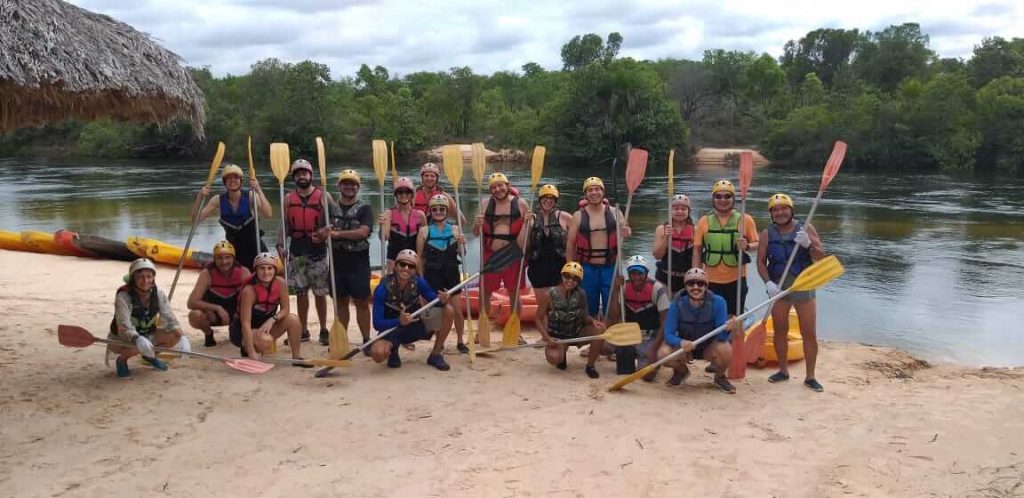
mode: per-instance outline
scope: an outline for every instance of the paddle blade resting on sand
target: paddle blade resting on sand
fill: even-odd
[[[792,286],[735,318],[737,322],[742,323],[743,319],[793,292],[802,291],[807,291],[819,288],[844,274],[844,267],[834,255],[822,259],[804,269],[794,282]],[[643,377],[674,358],[684,353],[684,349],[680,348],[670,354],[630,375],[625,376],[611,386],[608,391],[615,391]],[[729,324],[723,324],[694,341],[692,341],[695,347],[726,329]],[[734,333],[743,333],[742,330]]]
[[[471,147],[471,167],[477,188],[477,202],[482,196],[482,185],[484,178],[486,167],[486,155],[485,148],[483,143],[473,143]],[[489,347],[490,343],[490,321],[485,307],[482,301],[480,302],[477,326],[477,336],[482,347]],[[479,246],[480,250],[480,261],[483,260],[485,245],[481,237]],[[481,296],[484,292],[485,288],[484,281],[481,280],[479,289]],[[471,355],[475,356],[475,344],[470,344],[471,351]]]
[[[270,143],[270,156],[271,168],[279,183],[283,184],[288,176],[290,165],[290,155],[288,143]]]
[[[460,181],[463,171],[463,162],[462,158],[461,147],[457,145],[444,145],[442,156],[445,173],[450,183],[456,188]]]
[[[746,216],[746,206],[747,194],[753,177],[753,157],[751,151],[742,151],[739,157],[739,171],[741,210],[739,229],[741,236],[750,237],[743,230],[743,221]],[[733,356],[729,366],[727,375],[729,379],[741,379],[745,378],[746,360],[744,334],[736,334],[731,335],[732,352]],[[742,281],[745,264],[738,264],[737,269],[737,282]],[[741,286],[737,285],[736,303],[743,303]],[[737,261],[743,261],[743,252],[737,248]]]
[[[511,314],[503,329],[502,347],[508,347],[514,346],[519,343],[521,331],[521,321],[519,315],[521,287],[525,266],[525,253],[528,252],[529,238],[526,239],[526,249],[520,263],[515,282],[514,297],[511,303]],[[535,146],[533,157],[531,163],[531,192],[536,193],[537,184],[543,175],[544,161],[546,153],[546,148],[542,146]],[[526,225],[525,230],[530,231],[532,223]],[[513,240],[513,244],[518,243]]]
[[[458,212],[455,217],[459,232],[464,233],[462,227],[462,210],[459,199],[459,186],[464,168],[464,163],[461,151],[461,146],[453,145],[446,145],[443,149],[443,164],[446,176],[452,186],[456,202],[456,208]],[[475,347],[476,336],[472,324],[468,293],[462,293],[464,301],[465,320],[464,325],[467,335],[470,363],[474,362],[476,354]]]

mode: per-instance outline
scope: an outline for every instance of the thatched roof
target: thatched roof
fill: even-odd
[[[161,47],[147,35],[107,16],[94,13],[58,0],[0,0],[0,132],[73,118],[88,120],[105,117],[121,120],[163,123],[177,117],[190,121],[197,134],[202,137],[205,118],[202,94],[177,55]]]

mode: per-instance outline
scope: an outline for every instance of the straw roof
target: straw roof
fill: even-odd
[[[105,117],[121,120],[164,123],[178,117],[190,121],[197,135],[202,136],[205,118],[202,93],[177,55],[161,47],[148,36],[123,23],[58,0],[0,0],[0,133],[18,128],[75,118],[89,120]]]

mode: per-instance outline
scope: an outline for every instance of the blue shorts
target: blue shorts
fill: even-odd
[[[609,302],[609,293],[614,272],[615,264],[603,265],[593,265],[586,263],[582,263],[584,276],[580,285],[586,294],[588,309],[588,313],[592,316],[601,316],[602,302],[606,307]]]

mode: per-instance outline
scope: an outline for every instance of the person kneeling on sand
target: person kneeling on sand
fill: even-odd
[[[150,259],[140,258],[131,263],[125,285],[117,290],[115,298],[115,314],[110,326],[109,339],[134,343],[134,346],[110,346],[109,351],[117,354],[116,369],[118,377],[130,377],[130,372],[127,363],[128,358],[140,353],[144,361],[157,370],[167,370],[167,365],[157,357],[153,346],[172,347],[182,351],[190,351],[190,345],[171,309],[166,294],[155,286],[156,267]],[[157,326],[159,320],[162,326]]]
[[[257,255],[254,261],[255,274],[241,291],[238,305],[239,313],[229,327],[230,340],[240,351],[243,357],[255,357],[273,350],[275,341],[282,335],[287,334],[293,359],[301,360],[301,325],[296,315],[290,312],[290,303],[285,280],[277,275],[277,258],[268,252],[264,252]],[[313,366],[295,362],[294,366],[309,368]]]
[[[226,240],[217,243],[213,248],[214,260],[202,270],[188,299],[187,305],[190,310],[188,319],[191,326],[202,331],[205,337],[204,347],[216,346],[213,327],[218,326],[228,326],[236,318],[239,293],[251,278],[251,272],[237,261],[235,247]]]
[[[434,345],[425,363],[443,371],[451,369],[442,355],[445,340],[452,326],[455,311],[448,304],[448,295],[444,292],[437,294],[423,276],[417,275],[418,255],[414,250],[405,249],[397,253],[393,272],[382,280],[375,290],[373,300],[373,326],[379,332],[397,328],[381,340],[375,341],[370,348],[371,357],[378,363],[386,361],[389,368],[400,368],[402,363],[399,354],[399,346],[434,337]],[[441,302],[415,319],[410,315],[435,298]]]
[[[600,335],[605,329],[605,323],[595,319],[588,314],[586,294],[579,286],[585,272],[579,263],[569,261],[561,268],[561,284],[547,288],[548,300],[539,301],[535,324],[546,344],[545,353],[547,362],[564,371],[567,367],[566,355],[569,345],[555,343],[555,339],[568,339]],[[577,343],[578,348],[590,343],[590,350],[585,371],[590,378],[600,378],[595,366],[596,361],[603,349],[604,340],[596,339],[587,343]]]
[[[650,277],[646,259],[640,255],[634,255],[628,259],[626,267],[628,282],[620,275],[616,275],[611,294],[609,321],[615,323],[623,321],[637,323],[643,334],[643,340],[639,345],[619,348],[617,358],[622,366],[624,356],[630,360],[635,356],[636,364],[623,365],[631,368],[620,373],[631,373],[637,368],[642,368],[656,359],[658,350],[662,342],[662,331],[670,301],[667,291],[661,283]],[[655,380],[657,369],[642,378],[649,382]],[[620,307],[619,300],[620,295],[624,296],[625,305]],[[623,307],[625,311],[625,319],[620,318],[620,311]],[[623,354],[628,352],[627,348],[634,348],[634,354]]]
[[[667,384],[675,386],[683,383],[690,374],[686,363],[694,358],[702,358],[714,364],[714,384],[726,393],[735,394],[735,389],[725,376],[732,356],[729,330],[739,332],[738,322],[733,318],[728,318],[725,299],[708,290],[708,277],[704,270],[695,267],[687,271],[684,277],[684,285],[685,293],[680,293],[672,302],[666,316],[664,328],[664,343],[659,350],[659,357],[665,357],[681,347],[687,353],[666,363],[675,372]],[[728,324],[727,328],[708,341],[695,346],[694,341],[724,324]]]

